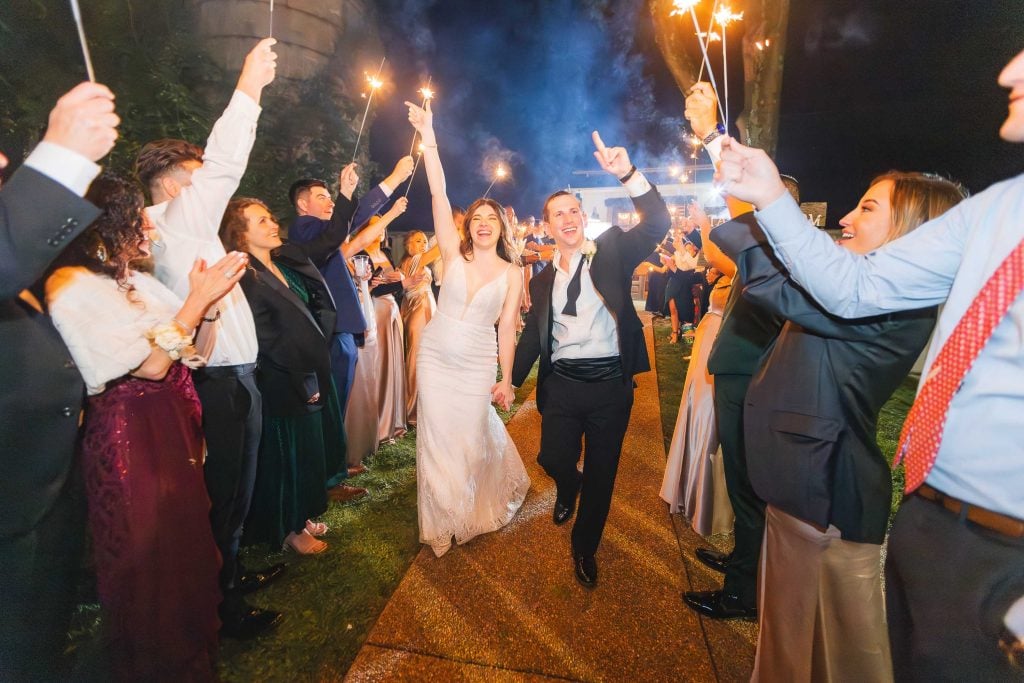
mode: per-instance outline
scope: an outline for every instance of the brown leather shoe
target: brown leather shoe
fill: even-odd
[[[361,487],[357,487],[341,484],[328,490],[328,496],[330,500],[337,502],[347,502],[361,498],[367,494],[367,489]]]
[[[354,467],[349,467],[347,470],[348,477],[353,477],[366,472],[367,468],[365,465],[361,464]]]

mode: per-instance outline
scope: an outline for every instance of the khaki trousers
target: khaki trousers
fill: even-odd
[[[760,570],[759,611],[759,637],[752,681],[799,683],[805,681],[856,681],[860,683],[891,682],[893,677],[880,574],[880,545],[841,540],[839,529],[833,526],[823,531],[769,505],[766,512],[766,526]]]

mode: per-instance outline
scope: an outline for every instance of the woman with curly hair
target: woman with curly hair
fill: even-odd
[[[193,335],[209,308],[240,280],[247,258],[234,252],[209,268],[199,259],[189,275],[191,290],[184,302],[151,276],[133,268],[150,255],[151,243],[143,211],[143,196],[136,184],[107,174],[94,181],[86,197],[104,212],[57,260],[46,282],[46,300],[50,313],[86,383],[88,396],[82,427],[80,449],[94,549],[98,591],[114,674],[118,680],[203,681],[214,679],[214,657],[217,646],[220,560],[208,520],[210,505],[203,479],[204,455],[201,412],[189,368],[204,364],[193,345]]]

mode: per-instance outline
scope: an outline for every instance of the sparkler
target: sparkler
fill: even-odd
[[[700,0],[673,0],[673,4],[675,8],[669,15],[674,16],[688,12],[692,20],[695,32],[700,35],[701,31],[694,7]],[[701,49],[702,57],[707,68],[712,87],[717,96],[718,91],[717,85],[707,52],[707,45],[698,39],[698,43]],[[721,116],[723,121],[727,120],[724,113],[721,98],[717,97],[719,110]]]
[[[273,37],[273,30],[274,8],[274,0],[270,0],[269,25],[268,37]]]
[[[430,77],[426,86],[418,90],[423,97],[421,108],[425,108],[428,100],[433,98],[434,94],[430,87],[432,81],[432,77]],[[412,141],[410,147],[409,155],[412,155],[416,142],[418,131],[414,130]]]
[[[87,42],[80,10],[78,0],[70,0],[71,8],[76,25],[79,39],[89,80],[92,82],[96,81],[95,75]]]
[[[422,155],[425,149],[425,144],[420,143],[417,154],[417,157],[415,161],[414,168],[409,180],[404,196],[407,198],[408,196],[419,165],[422,158]]]
[[[496,182],[503,179],[507,176],[508,172],[506,168],[500,164],[495,168],[495,177],[485,191],[482,198],[487,198],[490,191]]]
[[[709,25],[709,29],[704,36],[698,32],[698,39],[704,38],[705,51],[709,42],[721,40],[721,36],[716,32],[714,32]],[[701,80],[706,63],[707,62],[702,62],[700,70],[697,79],[698,83]],[[711,15],[714,16],[718,5],[719,0],[715,0],[712,6]]]
[[[728,130],[729,123],[728,116],[728,104],[729,94],[728,77],[727,54],[727,27],[730,22],[741,20],[743,16],[743,11],[737,14],[732,12],[727,6],[723,5],[714,15],[714,21],[721,27],[722,33],[722,48],[725,107],[723,114],[723,122],[726,130]]]
[[[372,77],[367,74],[367,81],[370,87],[370,92],[367,98],[367,103],[358,133],[353,153],[352,163],[356,161],[358,148],[367,118],[370,106],[375,92],[384,84],[379,79],[384,65],[386,61],[386,55],[382,60],[376,75]]]

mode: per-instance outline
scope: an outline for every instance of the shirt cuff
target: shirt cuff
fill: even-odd
[[[636,171],[630,179],[623,184],[630,197],[638,197],[643,195],[650,191],[652,187],[650,183],[640,171]]]
[[[386,197],[390,197],[394,191],[394,190],[387,185],[384,181],[379,183],[379,186],[384,193]]]
[[[1004,623],[1009,630],[1020,639],[1024,639],[1024,597],[1020,597],[1010,608],[1004,618]]]
[[[42,141],[36,147],[23,164],[45,175],[64,186],[79,196],[84,196],[90,184],[101,171],[101,167],[80,154],[58,144]]]
[[[713,164],[717,166],[721,157],[721,149],[724,138],[725,137],[720,135],[713,139],[711,142],[704,146],[705,151],[707,152]]]

